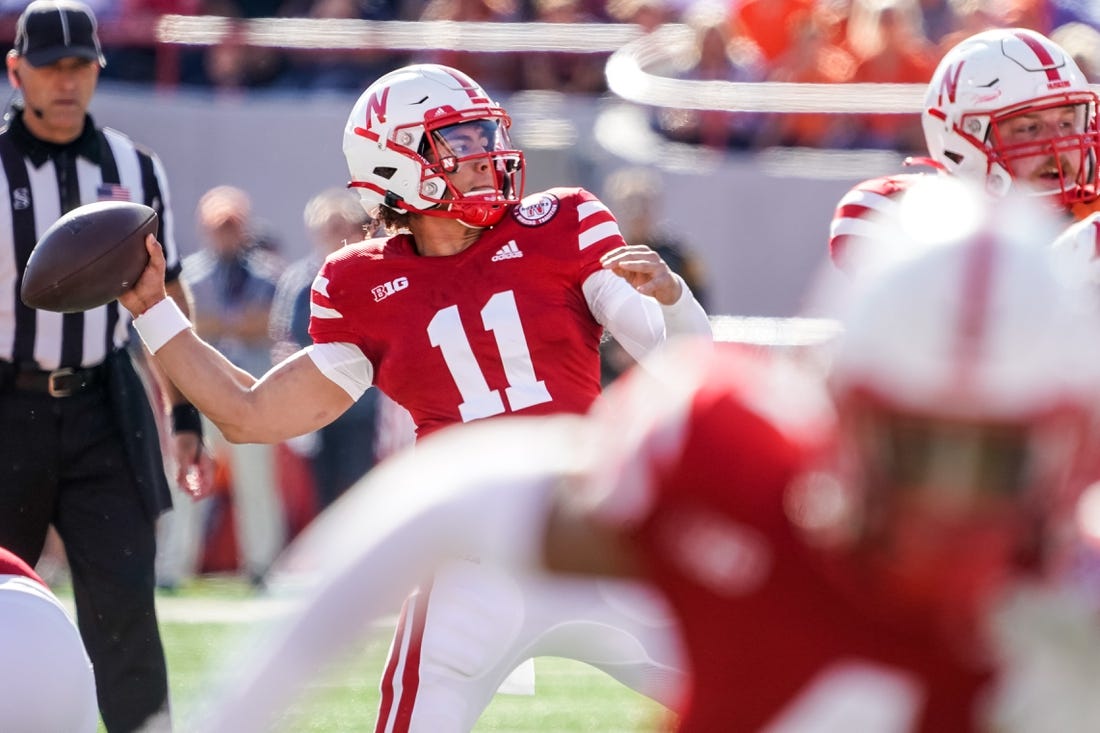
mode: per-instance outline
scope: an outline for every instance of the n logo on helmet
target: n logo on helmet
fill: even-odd
[[[940,84],[939,94],[937,104],[943,106],[945,94],[949,103],[955,103],[956,99],[959,80],[961,75],[961,71],[965,61],[963,61],[950,67],[946,70]]]
[[[354,133],[372,140],[378,140],[378,134],[371,131],[372,119],[377,119],[377,123],[386,123],[386,111],[389,91],[389,87],[384,87],[378,92],[372,92],[367,100],[364,118],[364,127],[356,127]]]

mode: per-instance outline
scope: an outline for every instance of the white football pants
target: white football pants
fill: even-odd
[[[21,575],[0,575],[0,729],[28,733],[95,733],[99,719],[93,670],[77,628],[64,607],[50,591],[37,582]]]
[[[471,730],[502,682],[521,663],[536,656],[554,656],[581,661],[598,668],[633,689],[668,706],[675,701],[683,683],[680,643],[671,613],[658,593],[639,583],[537,574],[517,576],[499,568],[456,560],[436,574],[430,590],[410,596],[401,614],[382,682],[382,699],[375,733],[465,733]]]

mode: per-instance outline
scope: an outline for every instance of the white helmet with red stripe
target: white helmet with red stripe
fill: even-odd
[[[1004,195],[1014,184],[1027,192],[1054,196],[1065,205],[1096,197],[1100,138],[1097,133],[1097,97],[1073,59],[1063,48],[1037,32],[1020,28],[989,30],[964,39],[944,56],[934,73],[926,92],[922,122],[930,155],[948,171],[983,183],[995,195]],[[1057,127],[1048,134],[1036,115],[1069,106],[1065,116],[1057,121]],[[1001,124],[1011,118],[1021,120],[1014,129]]]
[[[523,154],[512,146],[507,132],[512,119],[478,84],[461,71],[437,64],[410,65],[384,75],[363,92],[350,114],[344,132],[343,148],[351,176],[350,186],[359,192],[364,207],[373,215],[378,207],[456,219],[471,227],[491,226],[503,218],[506,208],[522,198],[524,167]],[[463,165],[486,165],[494,172],[495,191],[480,190],[468,195],[455,187],[450,178]],[[472,144],[468,135],[447,137],[459,130],[477,133]]]
[[[1100,324],[1083,288],[1072,287],[1061,277],[1047,244],[1057,227],[1056,214],[1026,198],[991,199],[967,180],[938,176],[914,187],[900,204],[901,233],[910,235],[895,260],[857,283],[831,369],[830,384],[837,405],[850,484],[860,487],[861,531],[889,543],[890,533],[903,532],[912,551],[921,535],[943,544],[974,541],[971,551],[988,541],[993,525],[1018,548],[1034,549],[1035,528],[1069,517],[1086,467],[1100,381],[1096,368],[1095,336]],[[931,568],[930,583],[942,568]],[[929,557],[938,551],[925,545]]]

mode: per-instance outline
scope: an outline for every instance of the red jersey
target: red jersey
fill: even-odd
[[[411,235],[401,235],[345,247],[328,258],[313,289],[310,333],[316,343],[346,342],[356,345],[373,365],[375,385],[412,414],[419,438],[446,425],[509,413],[537,414],[585,411],[600,391],[598,346],[603,329],[591,314],[581,284],[601,267],[600,257],[624,242],[613,216],[599,200],[583,189],[558,188],[524,198],[498,225],[484,231],[473,245],[453,256],[419,257]]]
[[[10,551],[0,546],[0,575],[15,575],[27,577],[45,586],[46,584],[26,562]]]
[[[979,701],[992,671],[957,639],[949,644],[940,629],[883,592],[876,592],[871,578],[857,577],[842,555],[833,556],[809,545],[791,519],[790,488],[831,433],[828,403],[816,382],[782,364],[772,365],[717,344],[713,359],[697,354],[673,367],[675,389],[654,390],[651,378],[637,371],[624,386],[613,386],[601,408],[615,442],[607,447],[607,472],[592,484],[595,518],[619,529],[640,551],[649,576],[664,592],[680,618],[693,680],[681,710],[680,731],[839,730],[862,731],[969,731],[978,726]]]
[[[888,230],[877,224],[876,219],[893,216],[902,197],[914,184],[930,175],[925,173],[906,173],[870,179],[856,185],[841,199],[836,208],[830,225],[829,254],[834,264],[841,270],[851,271],[851,258],[865,243],[891,236]],[[1066,209],[1066,224],[1081,221],[1100,210],[1100,198],[1087,202],[1079,202]]]
[[[850,271],[852,252],[858,252],[863,243],[883,235],[881,229],[876,225],[875,218],[892,216],[903,194],[917,182],[929,175],[921,173],[908,173],[870,179],[854,186],[838,203],[830,226],[829,253],[832,260],[837,267],[845,271]]]

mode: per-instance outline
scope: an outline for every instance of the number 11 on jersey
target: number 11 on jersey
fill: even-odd
[[[511,290],[496,293],[490,298],[480,313],[484,329],[493,333],[509,387],[503,391],[509,409],[514,412],[552,400],[543,381],[537,379],[513,293]],[[463,423],[504,413],[506,409],[499,390],[491,390],[479,365],[461,321],[457,305],[438,310],[429,323],[427,331],[431,344],[440,350],[463,401],[458,407]]]

